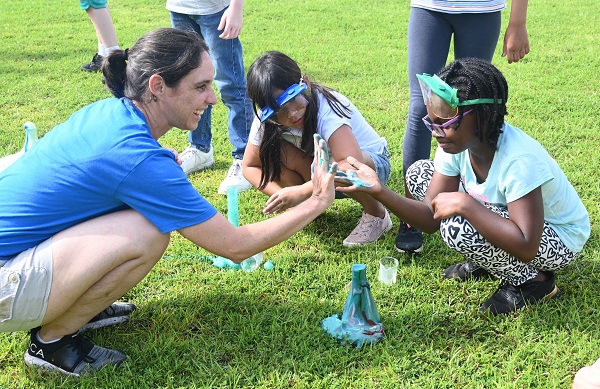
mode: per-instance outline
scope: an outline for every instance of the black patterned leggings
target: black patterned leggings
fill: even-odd
[[[544,223],[542,238],[538,252],[532,261],[525,263],[488,242],[467,220],[460,216],[455,216],[441,221],[440,229],[441,237],[449,247],[462,254],[467,261],[472,262],[488,271],[495,276],[513,285],[517,286],[535,277],[539,271],[553,271],[561,269],[569,265],[580,253],[569,250],[548,223]],[[433,162],[429,160],[419,160],[410,166],[406,174],[407,187],[415,199],[422,201],[433,176],[434,168]],[[504,207],[485,205],[491,211],[508,219],[508,209]]]

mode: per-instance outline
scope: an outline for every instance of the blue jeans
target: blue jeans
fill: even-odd
[[[239,38],[231,39],[223,39],[219,38],[220,33],[217,29],[223,14],[227,8],[212,15],[188,15],[171,12],[171,20],[173,28],[195,31],[204,39],[210,51],[210,55],[216,72],[214,82],[220,93],[222,101],[228,109],[228,129],[229,139],[233,146],[232,156],[236,159],[242,159],[243,157],[254,114],[250,100],[246,93],[246,81],[244,69],[242,46]],[[204,111],[196,129],[189,134],[189,142],[201,150],[206,151],[210,148],[212,138],[211,125],[211,106]]]
[[[435,74],[446,65],[452,36],[454,40],[454,55],[455,59],[471,57],[481,58],[491,62],[499,38],[501,23],[501,12],[485,13],[477,13],[449,14],[412,7],[410,15],[408,29],[408,71],[410,94],[409,112],[403,144],[403,173],[417,160],[429,159],[431,151],[431,133],[425,126],[422,119],[427,113],[416,75],[422,73]]]

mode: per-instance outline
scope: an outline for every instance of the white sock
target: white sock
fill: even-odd
[[[119,47],[121,46],[116,45],[116,46],[107,47],[105,50],[106,54],[104,56],[110,55],[109,54],[113,51],[121,48]]]
[[[54,340],[46,342],[47,341],[42,340],[39,334],[39,330],[36,334],[36,338],[40,343],[45,344],[51,344],[59,341],[59,340],[63,338],[61,338]]]
[[[98,43],[98,54],[104,57],[105,56],[107,55],[106,50],[103,44],[99,42]]]

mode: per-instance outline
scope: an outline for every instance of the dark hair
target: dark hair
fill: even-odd
[[[303,77],[298,65],[292,58],[278,51],[269,51],[260,56],[249,68],[247,76],[247,93],[252,102],[256,116],[259,117],[258,110],[268,105],[277,112],[280,108],[276,101],[277,96],[274,90],[286,90],[289,86],[299,83]],[[290,130],[286,127],[281,125],[272,120],[267,120],[261,124],[262,141],[259,147],[259,156],[261,163],[261,178],[258,189],[263,189],[270,181],[280,180],[283,162],[281,154],[282,134]],[[341,117],[349,118],[350,110],[339,101],[333,94],[334,90],[318,83],[311,82],[310,87],[302,94],[307,98],[308,103],[304,117],[304,129],[300,146],[304,152],[305,157],[313,154],[313,136],[317,131],[319,105],[317,93],[322,94],[334,112]]]
[[[477,126],[479,139],[486,142],[495,150],[501,130],[504,123],[504,118],[507,113],[506,104],[508,97],[508,86],[506,80],[500,71],[493,64],[478,58],[466,58],[453,61],[437,74],[448,84],[458,90],[459,101],[483,98],[489,98],[502,102],[489,104],[478,104],[471,107],[475,109],[477,120]]]
[[[106,85],[113,95],[118,98],[123,97],[138,101],[143,101],[148,91],[148,80],[154,74],[160,74],[168,87],[176,87],[183,78],[200,65],[202,53],[208,52],[208,47],[199,34],[189,31],[170,28],[160,28],[147,33],[138,40],[130,49],[124,50],[119,49],[111,52],[103,62],[102,69]]]

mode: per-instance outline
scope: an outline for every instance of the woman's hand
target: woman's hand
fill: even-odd
[[[351,156],[347,156],[347,162],[355,169],[349,169],[343,174],[352,178],[351,180],[343,176],[336,176],[335,180],[338,185],[336,190],[340,192],[354,192],[361,191],[371,193],[377,193],[381,191],[383,186],[380,182],[375,171],[367,165],[360,162]],[[360,181],[356,181],[357,178]]]
[[[519,26],[515,26],[509,25],[505,33],[503,48],[503,56],[507,57],[508,63],[518,62],[526,56],[530,51],[528,35],[525,25]]]
[[[321,138],[318,134],[314,134],[314,157],[312,165],[312,187],[313,189],[311,197],[323,202],[327,207],[331,205],[335,198],[334,178],[337,171],[338,166],[337,162],[329,163],[329,159],[331,154],[327,142]]]
[[[335,195],[333,182],[337,169],[337,163],[329,164],[329,158],[330,152],[327,143],[319,136],[315,134],[314,141],[314,146],[315,150],[313,162],[311,167],[312,173],[311,181],[304,184],[284,188],[280,189],[269,198],[263,211],[267,214],[279,213],[284,211],[301,203],[311,197],[316,199],[325,203],[327,208],[333,202]],[[307,188],[312,189],[312,193],[307,192]]]

